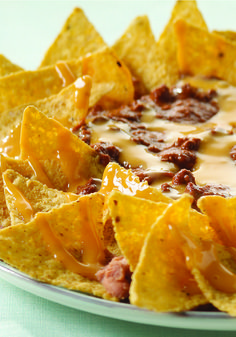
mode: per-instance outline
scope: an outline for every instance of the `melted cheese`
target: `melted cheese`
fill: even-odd
[[[65,87],[72,83],[77,79],[66,62],[57,62],[55,66],[56,71],[58,74],[58,75],[62,81],[62,86]]]
[[[193,169],[197,184],[202,185],[207,183],[211,183],[227,185],[232,188],[232,192],[236,195],[236,180],[234,177],[236,170],[234,161],[230,158],[230,150],[236,143],[236,136],[234,130],[236,123],[236,88],[229,85],[222,81],[197,78],[187,78],[178,84],[189,83],[204,90],[216,89],[218,93],[219,112],[207,122],[195,124],[176,123],[169,121],[155,118],[155,112],[151,110],[144,111],[141,122],[146,126],[147,130],[154,131],[163,132],[166,144],[171,146],[178,138],[185,137],[193,137],[201,139],[200,149],[197,153],[197,161]],[[129,132],[128,126],[121,122],[109,121],[105,123],[92,124],[93,133],[92,138],[92,144],[99,141],[110,142],[121,149],[120,162],[127,162],[133,167],[141,167],[151,172],[176,172],[177,168],[174,164],[161,161],[160,157],[156,154],[149,152],[145,146],[139,145],[132,141]],[[155,182],[155,186],[159,187],[163,182],[163,180]],[[214,134],[211,130],[215,130]]]
[[[14,205],[14,207],[18,210],[22,217],[22,219],[25,223],[30,221],[33,217],[35,213],[35,212],[30,202],[23,194],[18,187],[13,184],[9,179],[8,177],[4,176],[3,175],[3,180],[4,186],[8,193],[12,196]]]

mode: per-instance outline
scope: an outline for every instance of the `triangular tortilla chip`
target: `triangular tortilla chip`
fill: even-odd
[[[100,283],[78,274],[79,268],[81,268],[81,256],[85,264],[84,257],[88,261],[97,260],[97,252],[96,247],[98,243],[94,245],[91,237],[85,237],[88,230],[88,216],[92,223],[93,229],[97,234],[99,239],[99,229],[101,217],[101,206],[103,202],[99,195],[82,197],[80,201],[64,205],[47,213],[38,213],[36,217],[30,222],[26,224],[21,224],[0,230],[0,258],[7,263],[23,272],[40,281],[71,289],[85,292],[108,299],[114,299],[108,294]],[[93,247],[93,252],[88,253],[87,244]],[[94,214],[90,213],[91,205],[94,210]],[[85,212],[86,208],[90,212]]]
[[[198,199],[198,206],[202,212],[208,216],[211,227],[213,228],[221,241],[224,245],[232,247],[235,245],[236,246],[234,238],[235,234],[236,222],[236,197],[230,198],[225,198],[218,196],[206,196]]]
[[[78,8],[75,8],[65,23],[60,33],[55,40],[46,53],[44,58],[40,66],[42,67],[54,64],[58,61],[63,60],[69,60],[78,58],[87,54],[92,53],[98,50],[106,45],[102,38],[90,22],[89,22],[82,9]]]
[[[77,84],[83,81],[88,88],[87,90],[90,91],[91,84],[84,82],[83,77],[77,79],[76,83],[70,85],[57,94],[41,100],[36,101],[32,105],[49,117],[55,118],[68,128],[71,128],[84,120],[87,114],[88,108],[88,102],[89,98],[84,91],[84,87],[80,90]],[[23,105],[9,110],[5,110],[0,116],[0,133],[2,138],[0,142],[1,152],[14,157],[18,155],[19,156],[20,133],[18,129],[22,121],[23,113],[28,104]],[[78,105],[76,101],[77,96],[83,101],[84,107]],[[12,148],[13,142],[14,144],[14,148]]]
[[[7,227],[11,225],[11,221],[9,211],[7,207],[6,202],[4,190],[2,176],[2,174],[0,174],[0,228],[2,228]]]
[[[26,178],[36,178],[36,176],[34,176],[34,171],[27,160],[16,159],[9,157],[1,155],[1,169],[2,173],[9,169],[15,171],[21,175]]]
[[[161,82],[169,85],[173,85],[178,80],[179,76],[179,71],[177,57],[177,44],[174,27],[174,23],[179,19],[184,20],[202,29],[207,31],[207,26],[202,15],[199,10],[197,6],[197,2],[194,0],[193,1],[177,0],[172,12],[171,17],[160,37],[157,46],[157,51],[161,56],[166,65],[167,69],[167,78],[168,82]]]
[[[105,204],[106,206],[109,195],[112,191],[119,191],[125,194],[154,201],[168,203],[173,200],[165,196],[157,189],[149,186],[147,182],[140,182],[139,178],[130,170],[125,169],[115,162],[110,162],[106,167],[103,174],[102,183],[99,192],[107,197],[105,200]],[[104,238],[107,244],[109,250],[115,255],[120,255],[120,250],[115,239],[114,234],[114,230],[109,211],[105,205],[104,216],[104,221],[105,225],[104,232]]]
[[[125,169],[118,164],[114,162],[110,162],[106,167],[103,174],[101,188],[99,192],[107,196],[111,191],[117,190],[125,194],[158,202],[172,203],[172,199],[165,196],[161,191],[156,188],[152,187],[148,185],[147,181],[140,182],[139,177],[133,173],[131,169]]]
[[[139,16],[132,21],[130,25],[122,36],[116,42],[113,46],[113,48],[118,56],[123,60],[130,70],[132,74],[136,79],[141,80],[142,83],[148,87],[148,82],[147,65],[148,55],[152,50],[155,43],[155,38],[151,29],[148,17],[146,16]],[[139,94],[145,94],[145,89],[144,87]]]
[[[154,202],[122,194],[117,191],[115,191],[110,194],[108,204],[109,211],[113,224],[115,233],[115,237],[122,253],[128,262],[130,266],[131,271],[134,271],[139,260],[139,256],[147,235],[156,219],[162,214],[168,205],[168,204],[161,202]],[[127,213],[127,207],[129,211]]]
[[[221,36],[232,43],[236,43],[236,33],[235,31],[231,31],[227,30],[228,31],[223,31],[213,30],[212,33],[217,34]]]
[[[34,174],[33,170],[32,169],[27,161],[13,159],[8,157],[2,156],[1,155],[1,159],[0,180],[0,228],[2,228],[7,227],[11,225],[11,220],[8,208],[7,207],[4,189],[2,176],[2,172],[6,171],[7,169],[11,169],[15,170],[26,177],[31,178]]]
[[[78,199],[79,196],[52,189],[51,189],[37,181],[25,178],[18,173],[9,169],[3,173],[3,178],[6,202],[10,214],[11,220],[11,225],[15,225],[19,223],[24,223],[28,222],[39,212],[48,212],[53,208],[57,208],[61,205]],[[24,214],[25,208],[29,206],[28,212]],[[15,189],[18,194],[16,196],[14,193]],[[21,211],[23,206],[23,212]]]
[[[175,5],[173,9],[171,17],[160,37],[158,41],[154,46],[152,50],[149,54],[149,57],[146,63],[146,72],[148,76],[145,80],[146,87],[151,90],[163,84],[170,86],[176,83],[179,78],[179,70],[177,58],[177,44],[174,27],[174,23],[181,18],[186,21],[201,28],[202,29],[207,30],[206,24],[199,10],[198,10],[196,1],[191,1],[177,0]]]
[[[69,130],[61,124],[53,119],[48,118],[34,107],[28,107],[24,112],[21,134],[21,159],[29,161],[36,174],[36,179],[50,187],[65,191],[75,191],[77,186],[83,185],[92,177],[101,179],[104,168],[99,161],[99,155],[88,145],[82,141]]]
[[[20,66],[14,64],[4,56],[5,55],[0,54],[0,77],[6,76],[12,73],[14,73],[23,70]]]
[[[235,63],[236,51],[236,45],[227,40],[223,37],[194,26],[182,20],[180,20],[175,23],[175,28],[178,45],[178,55],[179,69],[183,74],[194,75],[200,75],[219,78],[225,80],[234,85],[236,84],[236,67]]]
[[[132,102],[134,94],[134,91],[131,74],[124,62],[119,59],[113,51],[105,47],[104,50],[100,52],[95,53],[88,56],[83,59],[83,66],[82,70],[83,74],[92,76],[93,84],[91,92],[92,97],[97,90],[97,86],[103,83],[109,83],[113,85],[113,89],[106,94],[102,98],[98,103],[102,106],[106,108],[117,106],[124,104],[128,104]]]
[[[127,104],[131,102],[133,98],[133,87],[131,75],[124,63],[118,59],[109,48],[105,48],[100,51],[76,60],[65,63],[63,72],[59,69],[58,65],[45,67],[35,71],[23,71],[0,78],[0,112],[13,108],[20,105],[31,103],[40,99],[56,94],[71,83],[76,79],[84,75],[90,75],[93,81],[92,92],[92,97],[99,89],[102,83],[111,84],[112,90],[107,93],[104,100],[102,99],[99,104],[112,107],[122,104]]]
[[[193,275],[199,287],[208,301],[221,311],[225,311],[236,317],[236,262],[234,233],[235,231],[235,198],[227,199],[217,196],[208,196],[200,198],[198,203],[201,208],[207,215],[198,212],[190,211],[189,224],[184,229],[183,224],[180,226],[182,241],[182,248],[188,262],[188,267]]]
[[[142,249],[139,262],[133,274],[130,292],[130,300],[132,304],[142,307],[157,311],[181,311],[190,309],[207,302],[198,287],[193,277],[187,267],[184,254],[181,248],[181,242],[175,234],[174,228],[188,223],[189,212],[191,205],[191,198],[186,195],[176,201],[165,210],[162,216],[159,217],[149,233]]]

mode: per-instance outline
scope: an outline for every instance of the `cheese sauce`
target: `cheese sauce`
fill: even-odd
[[[170,145],[174,143],[178,138],[189,137],[193,137],[201,139],[201,144],[197,154],[197,161],[192,170],[196,179],[196,183],[200,185],[211,183],[226,185],[231,186],[232,194],[236,195],[236,180],[234,177],[236,170],[234,161],[230,158],[230,151],[236,143],[235,127],[236,125],[236,88],[229,85],[222,81],[197,78],[187,78],[177,84],[180,86],[185,83],[189,83],[204,90],[216,89],[218,94],[217,98],[219,106],[219,112],[206,122],[194,124],[178,123],[166,120],[156,118],[153,110],[146,110],[142,112],[141,123],[150,131],[163,132],[165,144]],[[175,164],[162,161],[158,155],[149,151],[146,146],[132,142],[128,124],[118,121],[110,120],[106,122],[96,122],[90,123],[92,130],[92,143],[101,142],[108,142],[113,144],[121,150],[120,162],[128,162],[133,167],[140,167],[150,172],[171,172],[175,173],[178,169]],[[153,184],[158,187],[163,183],[163,179],[161,181],[157,181]]]

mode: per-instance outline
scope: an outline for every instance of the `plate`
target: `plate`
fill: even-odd
[[[64,288],[54,286],[35,280],[28,276],[0,261],[0,277],[6,281],[28,292],[59,304],[94,314],[102,316],[126,321],[135,323],[166,327],[192,329],[226,331],[232,331],[236,330],[236,318],[233,318],[224,313],[214,312],[205,312],[191,311],[179,313],[157,313],[147,310],[139,308],[129,304],[109,301],[105,300],[89,295],[75,291],[71,291]]]
[[[148,14],[156,38],[160,34],[170,15],[175,0],[158,1],[154,0],[136,1],[118,1],[114,0],[104,1],[97,0],[75,1],[14,1],[2,0],[0,4],[0,34],[1,52],[13,62],[27,69],[35,69],[39,65],[44,53],[58,34],[64,22],[74,7],[79,6],[84,9],[85,13],[103,37],[106,42],[110,45],[122,34],[133,18],[139,15]],[[12,284],[35,295],[72,308],[103,316],[137,323],[177,328],[214,330],[223,331],[231,331],[236,330],[236,318],[232,318],[223,313],[213,312],[200,312],[194,311],[179,313],[156,313],[138,308],[128,304],[112,302],[81,293],[45,284],[35,280],[0,261],[0,277]],[[210,29],[224,30],[229,29],[236,29],[235,22],[236,2],[224,0],[214,1],[214,11],[211,1],[198,0],[198,5]]]

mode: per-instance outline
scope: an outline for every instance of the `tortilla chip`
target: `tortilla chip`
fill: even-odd
[[[127,170],[122,167],[118,164],[114,162],[110,162],[106,167],[104,171],[102,180],[101,189],[98,191],[102,194],[107,195],[111,192],[117,190],[124,194],[146,199],[158,202],[172,203],[172,199],[169,198],[164,195],[156,188],[150,187],[146,181],[140,182],[138,176],[133,173],[131,169]]]
[[[106,196],[105,202],[104,217],[105,228],[104,229],[104,238],[109,251],[110,251],[115,255],[121,255],[120,249],[115,239],[114,230],[110,214],[107,207],[107,203],[109,198],[109,194],[113,191],[119,191],[127,195],[135,196],[141,198],[159,202],[169,203],[173,200],[165,196],[158,190],[149,186],[147,182],[140,182],[139,178],[131,170],[127,170],[123,168],[118,164],[114,162],[110,162],[106,167],[103,174],[102,183],[99,192],[105,196]]]
[[[168,34],[172,31],[173,34],[173,23],[178,20],[182,19],[188,22],[192,23],[192,25],[199,27],[203,29],[208,30],[207,25],[202,15],[197,6],[197,1],[195,0],[188,1],[184,0],[177,0],[171,14],[170,20],[169,21],[165,27],[160,37],[160,40],[165,39],[166,39]]]
[[[202,16],[202,15],[198,9],[196,1],[191,1],[177,0],[172,12],[171,17],[164,30],[160,36],[159,40],[156,46],[156,50],[154,54],[159,54],[158,58],[162,59],[162,61],[165,65],[166,69],[165,68],[166,73],[163,78],[162,71],[159,76],[157,73],[152,74],[157,78],[152,80],[155,82],[152,84],[152,88],[158,85],[163,84],[170,86],[176,83],[179,78],[179,70],[177,58],[177,43],[174,28],[174,23],[179,19],[181,19],[207,31],[207,26]],[[151,65],[154,61],[154,57],[151,63]]]
[[[201,211],[209,217],[210,226],[214,229],[218,237],[225,246],[232,247],[236,246],[234,236],[235,238],[236,218],[236,197],[230,198],[225,198],[218,196],[206,196],[198,199],[198,204]]]
[[[213,287],[211,286],[207,280],[200,271],[196,268],[195,267],[192,271],[192,272],[200,288],[209,302],[213,304],[216,308],[222,311],[226,312],[230,315],[235,317],[236,315],[236,294],[229,294],[219,291],[218,291]]]
[[[150,88],[148,82],[149,72],[148,75],[146,69],[149,54],[152,50],[155,43],[155,38],[151,29],[149,20],[147,16],[139,16],[132,21],[130,25],[122,36],[116,42],[113,46],[114,50],[118,56],[118,57],[122,59],[128,67],[134,77],[142,82],[146,88]],[[143,88],[139,94],[144,94],[148,90]]]
[[[153,202],[148,200],[144,200],[140,198],[136,198],[132,196],[128,196],[117,191],[113,191],[109,196],[108,207],[113,224],[115,233],[115,237],[122,253],[128,262],[130,266],[131,271],[134,271],[139,260],[139,256],[144,243],[144,241],[151,228],[151,227],[156,220],[164,211],[168,205],[168,204],[161,202]],[[127,213],[127,207],[129,211]]]
[[[219,78],[225,80],[234,85],[236,84],[236,67],[235,63],[236,53],[236,45],[230,42],[221,36],[216,34],[211,33],[198,27],[193,26],[182,20],[180,20],[175,23],[175,28],[178,45],[178,55],[179,69],[183,74],[194,75],[200,75]]]
[[[36,178],[36,176],[34,176],[34,171],[30,165],[28,161],[24,160],[18,159],[13,158],[2,155],[1,156],[1,169],[2,173],[9,169],[15,171],[26,178]]]
[[[92,53],[98,50],[106,45],[102,38],[91,23],[89,22],[82,9],[76,7],[68,18],[60,33],[55,40],[46,53],[44,58],[40,66],[42,67],[54,64],[60,60],[69,60],[78,58],[87,54]]]
[[[79,185],[83,185],[92,177],[101,178],[104,168],[99,162],[99,155],[88,145],[82,141],[70,131],[64,127],[58,122],[53,119],[48,118],[34,107],[29,107],[25,109],[22,123],[21,138],[21,159],[29,161],[33,169],[36,173],[36,179],[50,187],[65,191],[69,190],[72,191]]]
[[[12,73],[14,73],[23,70],[20,66],[14,64],[4,56],[5,55],[0,54],[0,77],[6,76]]]
[[[2,228],[7,227],[11,225],[11,220],[8,208],[7,208],[5,196],[4,189],[3,185],[2,174],[0,174],[0,228]]]
[[[83,59],[83,74],[89,75],[92,77],[93,83],[91,94],[93,96],[98,89],[97,85],[103,83],[109,83],[113,85],[112,90],[106,95],[104,95],[98,103],[100,105],[105,108],[109,108],[122,105],[123,104],[128,104],[132,102],[134,95],[134,91],[131,74],[124,62],[123,62],[116,56],[114,52],[107,48],[99,53],[95,53]]]
[[[21,174],[24,174],[24,176],[29,178],[33,176],[34,173],[32,169],[27,161],[13,159],[8,157],[2,156],[1,155],[1,159],[0,180],[0,228],[2,228],[7,227],[11,225],[11,220],[9,211],[7,206],[6,201],[3,182],[2,175],[2,173],[8,169],[12,169],[15,170]]]
[[[185,257],[181,248],[181,242],[175,234],[175,229],[180,225],[187,224],[191,205],[191,198],[187,195],[183,195],[180,199],[176,201],[166,209],[153,225],[146,239],[141,253],[139,262],[133,274],[130,292],[130,302],[138,306],[157,311],[181,311],[190,309],[207,302],[198,287],[186,264]]]
[[[68,128],[71,128],[84,120],[88,111],[88,98],[83,91],[76,87],[76,83],[83,80],[79,77],[76,82],[63,89],[60,93],[35,102],[32,104],[39,110],[49,117],[55,118]],[[20,131],[16,129],[21,125],[23,113],[28,104],[23,105],[9,110],[5,110],[0,116],[0,132],[2,139],[0,143],[2,145],[1,152],[13,157],[19,156]],[[79,94],[84,103],[84,108],[78,106],[75,99]],[[9,145],[9,136],[11,133],[12,142],[14,142],[14,150]]]
[[[68,61],[65,66],[72,75],[70,80],[66,81],[62,74],[58,71],[57,65],[45,67],[35,71],[23,71],[0,78],[0,112],[11,109],[17,106],[34,102],[40,99],[54,95],[70,84],[76,79],[84,75],[91,75],[93,83],[91,96],[96,95],[98,89],[100,91],[101,83],[110,84],[112,88],[99,103],[101,105],[112,107],[122,104],[127,104],[131,102],[133,98],[133,88],[131,75],[127,68],[115,55],[108,47],[98,52],[80,59],[72,61]]]
[[[232,236],[234,225],[232,224],[231,232],[227,230],[230,224],[221,220],[231,220],[227,217],[230,211],[231,202],[229,207],[225,207],[230,199],[226,199],[216,196],[207,196],[199,199],[199,206],[208,214],[206,215],[197,212],[191,211],[188,226],[180,226],[182,240],[182,248],[188,262],[188,267],[193,275],[199,287],[208,301],[221,311],[225,311],[234,316],[236,315],[236,267],[235,252],[231,244],[234,241],[225,238],[224,232]],[[219,225],[222,225],[222,230],[219,230]],[[227,228],[223,229],[223,224]]]
[[[232,43],[236,43],[236,33],[235,31],[231,31],[227,30],[228,31],[223,31],[213,30],[212,33],[217,34],[221,36]]]
[[[79,261],[81,249],[84,249],[83,244],[83,231],[88,225],[88,220],[87,216],[92,217],[93,226],[100,226],[99,220],[101,215],[98,214],[97,209],[101,209],[102,200],[97,194],[96,197],[92,196],[83,197],[80,201],[64,205],[47,213],[38,213],[36,217],[30,222],[26,224],[20,224],[0,230],[0,258],[7,263],[23,272],[40,281],[74,290],[78,290],[108,299],[116,300],[110,296],[99,282],[84,277],[65,267],[63,263],[54,255],[53,244],[46,236],[42,226],[45,222],[49,225],[55,239],[59,242],[59,247],[63,247],[66,251]],[[84,208],[90,210],[90,206],[95,207],[95,214],[89,214],[84,212]]]
[[[176,83],[179,77],[179,74],[177,58],[177,45],[174,28],[174,22],[180,18],[182,18],[203,29],[207,29],[207,26],[199,10],[198,9],[196,1],[188,1],[178,0],[173,9],[171,17],[163,32],[160,37],[158,42],[156,44],[147,16],[138,17],[133,21],[121,38],[117,41],[113,47],[119,57],[123,59],[131,71],[134,76],[141,80],[147,91],[150,91],[163,84],[170,86]]]
[[[48,212],[53,208],[57,208],[61,205],[78,199],[79,197],[75,195],[48,188],[47,186],[42,184],[38,181],[25,178],[18,173],[9,169],[3,173],[3,178],[5,194],[6,201],[8,209],[10,214],[11,220],[11,225],[15,225],[19,223],[25,223],[30,221],[34,217],[36,213],[41,212]],[[14,190],[17,190],[22,197],[22,203],[19,204],[21,207],[17,207],[17,198],[15,194],[14,195]],[[26,205],[30,205],[30,212],[27,213],[25,217],[21,210],[22,204],[24,209]]]

